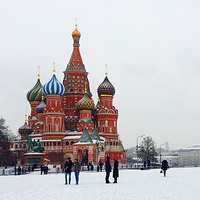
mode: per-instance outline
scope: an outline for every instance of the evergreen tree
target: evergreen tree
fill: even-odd
[[[158,160],[155,157],[157,154],[155,150],[155,142],[151,139],[153,138],[149,136],[144,138],[143,139],[143,140],[138,148],[138,157],[142,159],[143,160],[147,160],[154,161]]]

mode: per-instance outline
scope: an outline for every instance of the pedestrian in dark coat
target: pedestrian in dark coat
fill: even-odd
[[[106,181],[106,183],[110,183],[109,180],[110,173],[111,171],[110,158],[111,157],[107,156],[107,159],[105,163],[106,179],[105,177]]]
[[[21,167],[19,165],[18,170],[18,175],[21,175]]]
[[[44,171],[44,167],[45,167],[42,163],[40,166],[41,172],[41,176]]]
[[[163,160],[162,162],[161,169],[162,169],[164,173],[164,177],[166,177],[166,170],[169,168],[167,160]]]
[[[118,163],[119,163],[115,158],[114,161],[114,165],[113,174],[114,182],[112,183],[117,183],[117,179],[119,176]]]
[[[43,169],[44,170],[44,174],[47,175],[48,171],[48,166],[46,164]]]
[[[67,184],[67,174],[69,177],[69,185],[71,182],[71,174],[73,163],[74,162],[72,162],[70,157],[68,157],[66,161],[64,166],[65,172],[65,184]]]
[[[147,160],[147,169],[151,170],[150,169],[150,160]]]
[[[79,179],[79,174],[81,169],[81,165],[78,161],[78,159],[75,159],[74,165],[75,177],[76,181],[76,185],[78,185]]]
[[[100,171],[101,172],[102,172],[103,164],[101,161],[99,165]]]
[[[14,168],[15,172],[15,176],[17,173],[17,169],[16,164]]]
[[[144,161],[144,170],[146,170],[146,161]]]
[[[31,169],[30,164],[28,167],[28,171],[30,174]]]

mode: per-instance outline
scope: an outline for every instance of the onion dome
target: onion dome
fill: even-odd
[[[18,129],[18,131],[20,134],[24,134],[29,135],[33,132],[32,128],[30,128],[27,124],[27,120],[25,120],[25,122],[23,126]]]
[[[42,100],[40,104],[35,108],[37,109],[35,109],[37,113],[43,113],[43,111],[46,107],[46,105],[43,100],[43,97]]]
[[[93,100],[91,99],[90,98],[86,92],[83,97],[80,101],[78,101],[77,105],[76,105],[79,110],[93,110],[95,106]]]
[[[43,90],[45,95],[59,95],[63,96],[65,93],[65,88],[62,83],[61,84],[55,75],[55,68],[54,70],[53,76],[50,81],[43,86]]]
[[[78,31],[77,26],[76,24],[75,30],[72,32],[72,37],[79,37],[80,38],[81,37],[81,33]]]
[[[114,87],[110,82],[107,76],[107,74],[104,80],[99,86],[97,90],[99,96],[102,95],[114,95],[115,93],[115,89]]]
[[[43,90],[42,89],[42,85],[40,81],[39,76],[37,82],[35,85],[27,94],[27,99],[29,102],[34,101],[41,101],[42,99]]]

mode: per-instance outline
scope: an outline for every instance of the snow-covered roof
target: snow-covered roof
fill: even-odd
[[[61,139],[51,139],[47,140],[48,139],[44,140],[39,140],[42,142],[52,142],[61,141]]]
[[[73,139],[80,139],[81,135],[77,136],[66,136],[62,139],[64,140]]]

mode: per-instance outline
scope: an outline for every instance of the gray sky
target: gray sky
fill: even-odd
[[[16,133],[18,128],[24,123],[24,115],[30,113],[30,107],[26,97],[27,92],[34,86],[37,80],[37,66],[41,66],[41,79],[42,85],[51,79],[52,73],[52,62],[56,60],[56,74],[61,82],[63,78],[63,74],[72,52],[72,40],[71,33],[74,29],[76,16],[78,20],[78,28],[82,35],[80,48],[83,60],[89,75],[90,85],[94,100],[97,101],[97,87],[104,80],[105,64],[108,63],[108,76],[116,90],[114,104],[119,111],[118,130],[125,148],[135,146],[137,136],[144,134],[152,136],[158,147],[168,141],[171,149],[173,149],[200,144],[200,28],[199,24],[200,18],[200,0],[150,0],[110,1],[106,0],[96,1],[65,1],[35,0],[1,1],[0,14],[0,63],[1,67],[0,80],[0,117],[5,118],[12,131]]]

